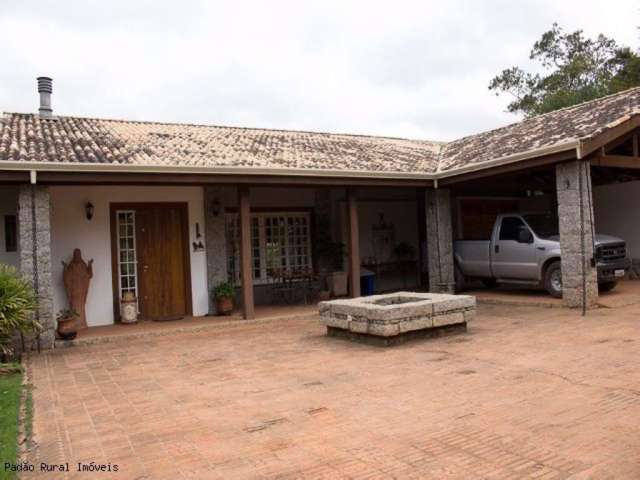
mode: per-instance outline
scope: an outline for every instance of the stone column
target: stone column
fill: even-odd
[[[38,302],[38,308],[35,314],[36,318],[43,328],[40,338],[40,346],[44,349],[53,348],[56,328],[53,309],[52,271],[51,264],[51,241],[50,196],[47,188],[34,185],[22,185],[19,192],[18,206],[20,254],[20,270],[31,282],[34,288]]]
[[[215,314],[215,303],[212,297],[211,293],[216,284],[228,280],[227,274],[226,233],[226,227],[224,209],[222,203],[222,187],[216,186],[206,186],[204,189],[205,239],[207,266],[207,277],[209,297],[209,314]]]
[[[426,227],[429,282],[429,292],[453,293],[455,283],[454,274],[452,220],[450,193],[448,189],[426,189]]]
[[[596,269],[592,266],[594,233],[591,179],[589,162],[577,160],[556,165],[556,178],[561,254],[561,264],[563,288],[563,302],[565,306],[591,308],[596,307],[598,298],[597,275]]]

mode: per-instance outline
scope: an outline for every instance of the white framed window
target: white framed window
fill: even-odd
[[[310,214],[306,212],[266,212],[251,214],[252,275],[256,284],[271,283],[278,279],[278,273],[285,272],[290,273],[308,271],[312,269]],[[235,284],[240,284],[239,273],[239,223],[238,214],[234,213],[226,214],[227,263],[229,280]]]
[[[117,232],[118,278],[120,299],[125,292],[132,292],[137,299],[137,267],[136,248],[135,225],[135,210],[116,210]]]

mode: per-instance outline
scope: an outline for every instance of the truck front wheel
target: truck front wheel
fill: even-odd
[[[544,280],[544,284],[545,288],[552,297],[557,298],[562,298],[562,282],[561,265],[559,261],[555,261],[550,264],[546,270]]]

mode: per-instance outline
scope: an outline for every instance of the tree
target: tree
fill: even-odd
[[[514,96],[514,100],[507,107],[511,113],[524,113],[527,117],[552,111],[640,85],[640,57],[628,47],[621,47],[613,40],[601,34],[595,39],[585,38],[581,29],[571,33],[565,33],[555,22],[551,29],[543,34],[541,38],[535,43],[530,53],[530,59],[538,62],[541,66],[542,73],[534,73],[526,72],[517,66],[504,70],[490,82],[489,89],[498,93],[508,93]]]

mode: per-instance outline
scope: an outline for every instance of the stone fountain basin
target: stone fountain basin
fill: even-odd
[[[326,301],[318,303],[321,322],[329,330],[338,329],[359,334],[386,337],[392,337],[419,330],[435,329],[452,325],[465,325],[475,317],[476,301],[474,296],[427,293],[403,292],[348,299]]]

